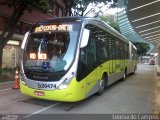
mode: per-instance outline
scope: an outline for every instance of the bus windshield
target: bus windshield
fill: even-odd
[[[78,37],[78,27],[77,25],[75,29],[73,24],[70,28],[67,28],[65,24],[65,28],[64,26],[61,26],[61,30],[59,26],[58,26],[50,28],[49,27],[43,28],[35,28],[35,32],[33,32],[29,35],[27,45],[24,54],[24,66],[25,70],[33,71],[36,72],[53,73],[57,72],[66,71],[71,65],[74,59],[74,56],[76,49]]]

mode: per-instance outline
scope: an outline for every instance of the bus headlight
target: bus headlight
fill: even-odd
[[[74,76],[73,72],[72,75],[68,76],[60,85],[58,88],[58,89],[62,90],[60,89],[64,89],[67,88],[70,83],[71,83],[72,79]]]
[[[23,85],[26,85],[26,83],[22,80],[21,80]]]

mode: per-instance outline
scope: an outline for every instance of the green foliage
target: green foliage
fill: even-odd
[[[13,80],[14,78],[16,68],[10,68],[6,67],[6,68],[1,69],[0,80],[0,82],[4,82]]]
[[[4,1],[0,1],[0,5],[8,5],[10,7],[14,7],[14,9],[18,9],[25,5],[27,7],[25,8],[31,11],[33,9],[38,9],[44,12],[48,12],[49,8],[50,8],[49,1],[50,0],[6,0]]]
[[[16,68],[11,68],[5,67],[5,69],[4,67],[2,71],[5,72],[11,73],[16,70],[14,69]]]
[[[99,16],[100,19],[108,24],[120,33],[119,24],[118,26],[118,21],[114,20],[115,19],[109,16]]]
[[[137,48],[137,53],[140,57],[140,55],[145,55],[147,51],[148,52],[150,48],[150,47],[148,43],[135,42],[133,43]]]
[[[28,0],[28,6],[32,9],[38,9],[42,11],[47,13],[49,11],[50,7],[48,0]]]
[[[71,9],[72,7],[73,11],[72,15],[75,16],[85,16],[89,13],[91,13],[95,14],[95,17],[98,17],[101,12],[100,8],[103,7],[105,5],[106,5],[110,2],[112,1],[110,0],[67,0],[69,1],[71,2],[70,7]],[[116,7],[117,3],[117,0],[113,0],[113,3],[109,5],[111,6],[109,7]],[[92,8],[90,8],[90,11],[89,9],[87,13],[85,13],[85,12],[89,5],[90,4],[92,4],[94,7]],[[96,5],[100,3],[103,3],[103,6],[99,6]],[[98,12],[95,10],[95,6],[97,8],[99,8],[99,11]],[[63,0],[65,1],[67,1],[65,0]]]

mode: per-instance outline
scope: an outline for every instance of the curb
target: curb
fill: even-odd
[[[154,72],[153,85],[153,114],[159,114],[160,116],[160,99],[159,101],[160,96],[158,94],[159,90],[158,92],[158,83],[160,82],[159,79],[160,75],[159,77],[160,73],[160,69],[157,64],[154,68]]]
[[[0,85],[9,84],[15,82],[13,81],[10,81],[6,82],[1,82]]]

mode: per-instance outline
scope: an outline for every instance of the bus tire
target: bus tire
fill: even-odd
[[[134,72],[133,70],[132,74],[136,74],[135,73],[137,66],[134,66]]]
[[[127,74],[127,69],[125,69],[124,72],[122,79],[122,81],[125,81]]]
[[[97,95],[102,95],[104,91],[106,84],[106,76],[103,76],[99,83],[99,89],[97,93]]]

